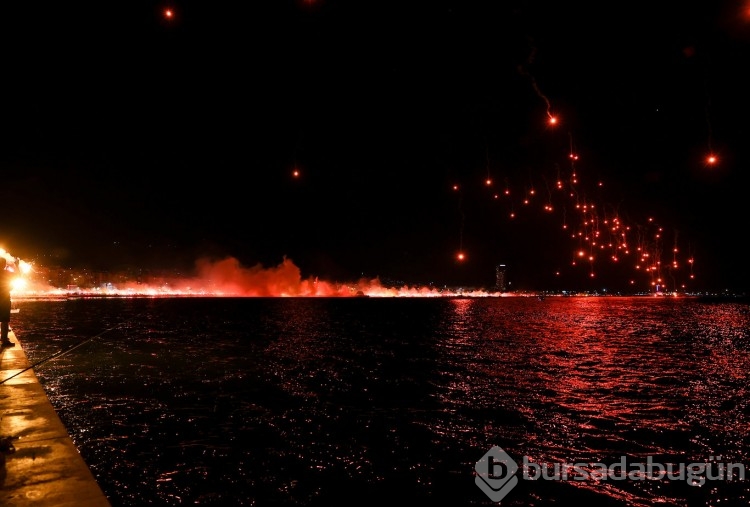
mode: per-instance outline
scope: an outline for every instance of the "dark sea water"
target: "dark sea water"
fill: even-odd
[[[592,463],[679,463],[750,464],[750,306],[738,302],[710,303],[670,297],[596,298],[436,298],[134,298],[20,301],[11,325],[64,424],[113,506],[174,505],[325,506],[336,504],[367,505],[497,505],[476,484],[475,464],[494,446],[499,446],[519,464]],[[750,478],[735,475],[695,485],[685,478],[550,480],[521,479],[498,505],[713,506],[749,504]]]

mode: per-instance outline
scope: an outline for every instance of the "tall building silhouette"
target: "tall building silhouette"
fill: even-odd
[[[495,271],[496,279],[495,288],[501,292],[505,292],[507,288],[506,285],[506,264],[498,264]]]

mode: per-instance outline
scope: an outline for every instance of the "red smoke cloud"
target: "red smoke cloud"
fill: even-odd
[[[299,267],[285,257],[278,266],[266,267],[259,264],[249,267],[243,266],[236,258],[228,257],[219,260],[206,258],[199,259],[195,264],[195,274],[182,278],[155,277],[151,279],[135,281],[123,280],[122,276],[112,275],[112,281],[103,281],[101,286],[88,287],[84,285],[61,287],[50,287],[45,280],[50,279],[42,275],[37,276],[33,269],[25,277],[23,288],[13,292],[14,297],[68,296],[72,294],[88,296],[193,296],[240,297],[427,297],[463,295],[472,296],[496,296],[501,294],[476,290],[472,291],[449,291],[423,286],[384,287],[378,278],[345,282],[325,281],[315,277],[303,278]]]

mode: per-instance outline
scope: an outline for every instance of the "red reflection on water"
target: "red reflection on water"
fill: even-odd
[[[747,460],[750,452],[750,398],[747,387],[750,376],[750,313],[745,305],[704,305],[688,298],[583,298],[512,299],[455,301],[447,318],[445,336],[439,345],[446,380],[439,398],[458,414],[465,410],[485,414],[484,436],[470,419],[455,418],[450,424],[435,429],[441,436],[472,434],[478,446],[501,443],[517,457],[524,455],[539,463],[617,462],[624,453],[645,460],[647,456],[665,456],[674,461],[701,462],[717,455],[736,462]],[[663,482],[605,483],[582,481],[568,484],[638,505],[670,497]]]

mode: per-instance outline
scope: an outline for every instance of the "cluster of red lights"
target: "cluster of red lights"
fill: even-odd
[[[665,248],[665,236],[663,227],[659,226],[653,218],[648,218],[645,224],[628,224],[616,213],[603,211],[607,207],[581,198],[578,189],[581,185],[575,166],[580,157],[572,148],[567,156],[571,168],[569,176],[556,180],[555,189],[562,200],[555,199],[554,204],[552,193],[541,205],[544,212],[553,215],[558,207],[575,211],[573,217],[563,212],[562,230],[569,234],[575,244],[569,266],[587,265],[587,276],[594,279],[597,275],[596,263],[602,260],[629,266],[637,273],[645,274],[648,284],[655,289],[685,289],[688,281],[693,280],[694,258],[690,255],[680,260],[681,249],[675,244],[669,248]],[[539,198],[534,187],[522,190],[512,189],[507,185],[503,190],[491,192],[491,199],[508,204],[506,211],[508,219],[515,219],[519,210],[533,205]],[[547,125],[551,127],[560,126],[559,118],[548,113]],[[461,263],[468,259],[462,244],[455,259]],[[493,189],[495,180],[488,174],[483,182],[486,189]],[[712,154],[706,157],[706,163],[711,166],[718,164],[717,156]],[[629,279],[631,285],[638,286],[638,275]],[[457,184],[452,184],[453,191],[459,192],[462,188]],[[671,254],[671,258],[663,259],[665,250]],[[605,183],[598,181],[595,186],[603,187]],[[558,270],[553,273],[559,277],[562,273]]]

